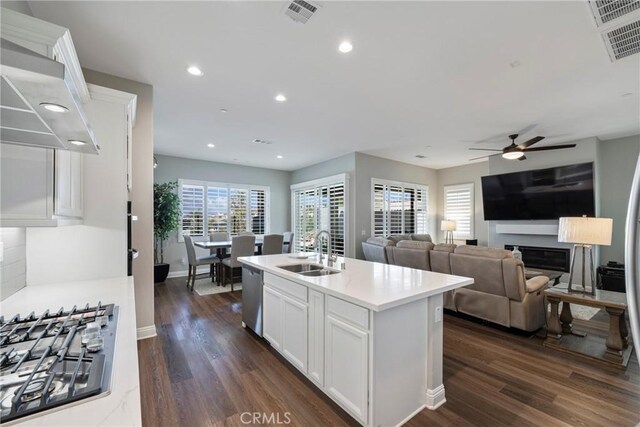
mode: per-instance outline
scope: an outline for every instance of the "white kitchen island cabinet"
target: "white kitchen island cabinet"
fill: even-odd
[[[473,283],[473,279],[351,259],[339,259],[337,265],[344,261],[347,268],[335,274],[311,277],[288,271],[279,266],[303,263],[316,263],[311,260],[300,261],[285,254],[239,258],[240,262],[264,272],[263,304],[264,338],[280,353],[325,393],[360,423],[367,426],[394,426],[403,424],[424,408],[435,409],[446,401],[442,381],[442,346],[443,330],[442,319],[443,293]]]

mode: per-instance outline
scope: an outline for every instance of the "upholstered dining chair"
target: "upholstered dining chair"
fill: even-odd
[[[283,235],[283,253],[291,253],[292,251],[293,245],[294,233],[292,232],[284,232]]]
[[[233,273],[242,267],[242,265],[238,260],[239,257],[247,256],[251,256],[254,254],[255,242],[255,236],[244,235],[240,235],[232,238],[231,256],[222,260],[223,274],[223,283],[226,287],[227,277],[228,277],[231,287],[231,291],[233,291],[234,278]]]
[[[284,236],[279,234],[273,234],[269,235],[265,235],[263,241],[262,251],[262,255],[280,254],[283,253],[283,244]]]
[[[192,237],[188,235],[183,235],[186,248],[189,267],[187,285],[193,293],[193,290],[197,274],[197,267],[201,265],[210,265],[215,264],[220,262],[216,255],[212,255],[201,257],[197,257],[192,239]]]

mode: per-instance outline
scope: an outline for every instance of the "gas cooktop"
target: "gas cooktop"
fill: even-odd
[[[46,311],[38,316],[34,312],[23,318],[17,314],[9,320],[0,315],[0,423],[4,423],[94,396],[107,393],[110,388],[118,310],[113,304],[105,305],[99,303],[93,307],[88,304],[83,308],[74,307],[66,312],[62,307],[56,312]]]

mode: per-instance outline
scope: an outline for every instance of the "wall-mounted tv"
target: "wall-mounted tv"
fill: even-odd
[[[485,220],[535,220],[556,219],[567,216],[595,216],[595,205],[593,163],[580,164],[482,177],[482,183],[484,215]]]

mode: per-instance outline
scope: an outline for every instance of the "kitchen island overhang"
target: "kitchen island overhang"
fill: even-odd
[[[474,279],[348,258],[339,258],[335,265],[346,264],[343,270],[318,263],[316,257],[301,261],[298,255],[283,254],[238,258],[243,264],[262,271],[264,278],[264,304],[262,308],[264,336],[270,344],[326,394],[363,425],[382,426],[403,424],[424,408],[435,409],[445,402],[442,369],[443,335],[443,293],[472,284]],[[286,270],[281,267],[296,264],[313,264],[334,274],[311,276]]]

